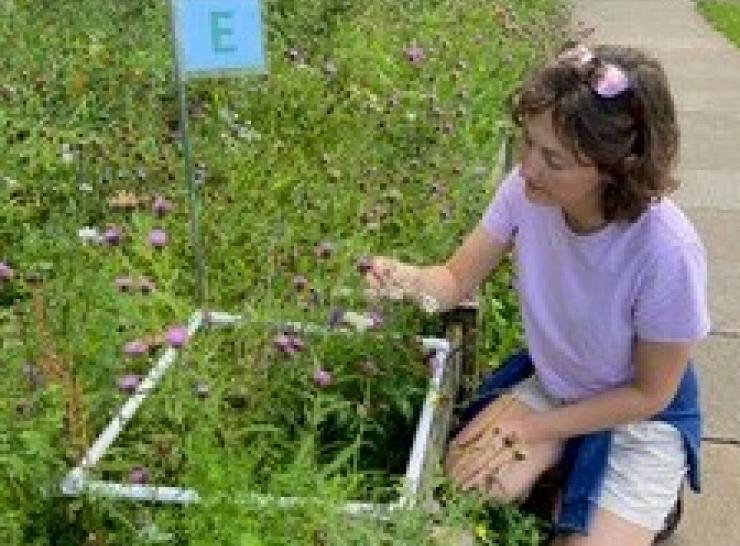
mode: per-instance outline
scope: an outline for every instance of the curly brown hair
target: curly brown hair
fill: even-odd
[[[606,181],[603,187],[602,208],[606,220],[635,221],[649,205],[678,188],[678,182],[671,173],[678,152],[679,134],[673,98],[663,68],[656,59],[635,48],[607,45],[590,48],[593,57],[585,64],[575,63],[560,55],[536,70],[511,97],[512,119],[520,128],[529,117],[551,110],[554,127],[562,141],[582,161],[586,158],[593,162]],[[627,77],[629,84],[627,90],[610,99],[595,92],[591,83],[598,72],[606,63],[616,65]]]

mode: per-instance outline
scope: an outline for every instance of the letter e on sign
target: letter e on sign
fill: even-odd
[[[265,47],[260,0],[172,0],[174,35],[178,65],[181,77],[194,77],[225,74],[237,72],[266,72]]]
[[[210,14],[212,44],[214,52],[219,53],[231,53],[237,49],[232,43],[226,45],[224,36],[233,36],[233,12],[219,11],[212,11]]]

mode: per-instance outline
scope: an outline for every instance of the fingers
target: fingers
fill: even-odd
[[[471,443],[477,440],[488,428],[493,426],[493,424],[488,422],[485,412],[482,412],[462,430],[457,435],[450,443],[451,448],[456,449],[461,449],[466,447]]]
[[[386,280],[390,273],[390,267],[386,264],[386,260],[381,257],[372,257],[370,261],[370,266],[363,274],[363,279],[367,285],[363,290],[365,297],[374,301],[386,297],[387,288],[386,287]]]
[[[501,468],[515,461],[525,460],[524,450],[516,435],[516,431],[510,429],[506,416],[515,397],[507,394],[489,404],[450,442],[445,468],[447,474],[463,489],[480,489],[487,491],[498,482],[497,475]]]
[[[507,393],[490,403],[482,410],[475,417],[451,442],[451,446],[462,448],[475,441],[488,429],[495,427],[498,422],[508,414],[509,409],[516,399],[512,394]]]
[[[372,257],[370,261],[370,266],[364,273],[364,279],[372,288],[376,288],[385,285],[391,273],[391,265],[388,260],[382,257]]]
[[[485,436],[480,442],[464,450],[456,457],[448,473],[455,483],[464,490],[480,489],[487,490],[490,476],[496,477],[504,466],[515,459],[509,449],[501,449],[501,442]]]
[[[482,436],[474,443],[470,444],[464,448],[454,448],[455,455],[449,466],[449,473],[453,480],[462,486],[467,489],[469,485],[480,473],[485,471],[489,464],[493,463],[492,457],[497,450],[493,434],[489,434]]]
[[[524,449],[511,439],[500,434],[488,434],[483,436],[475,443],[464,449],[455,450],[451,451],[445,468],[448,476],[463,490],[471,490],[476,489],[488,494],[498,495],[499,498],[505,498],[506,492],[501,477],[504,469],[510,465],[525,460]],[[498,487],[497,491],[491,490]]]
[[[408,282],[403,265],[398,261],[380,256],[371,257],[370,266],[364,274],[364,279],[368,286],[364,290],[365,296],[372,300],[384,298],[395,300],[399,300],[403,299],[408,289]]]
[[[487,430],[495,427],[497,420],[501,418],[508,405],[508,400],[496,400],[485,407],[477,416],[464,427],[452,441],[450,445],[459,448],[463,448],[475,441]]]

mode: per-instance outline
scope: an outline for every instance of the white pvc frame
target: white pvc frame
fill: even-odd
[[[434,443],[439,443],[439,437],[446,435],[446,430],[438,430],[440,423],[446,423],[451,411],[451,403],[439,403],[445,392],[456,392],[459,371],[450,365],[451,346],[448,340],[437,338],[420,338],[424,352],[434,351],[433,372],[417,426],[401,494],[398,499],[389,504],[378,504],[365,502],[350,502],[345,504],[343,510],[349,515],[369,515],[386,519],[395,510],[412,507],[418,502],[430,470],[437,463]],[[168,347],[120,410],[90,447],[78,465],[66,475],[61,484],[61,493],[67,496],[77,496],[88,493],[111,498],[168,503],[187,504],[199,502],[200,498],[196,490],[169,486],[127,484],[91,479],[87,474],[105,454],[144,401],[174,362],[178,351],[174,348]],[[234,499],[262,505],[276,504],[282,507],[290,507],[299,504],[303,499],[296,497],[274,497],[248,493],[243,499]],[[242,316],[220,312],[208,311],[206,323],[210,326],[232,326],[243,320]],[[188,336],[192,337],[206,322],[206,312],[195,311],[188,324]],[[321,327],[286,322],[286,326],[298,331],[322,331]],[[337,331],[348,332],[341,328]]]

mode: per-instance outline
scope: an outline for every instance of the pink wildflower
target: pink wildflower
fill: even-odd
[[[152,210],[154,214],[160,217],[164,216],[168,212],[170,211],[172,207],[171,203],[161,196],[156,196],[152,206]]]
[[[141,381],[141,376],[137,374],[125,374],[117,378],[116,383],[119,389],[123,391],[131,393],[135,391],[139,385]]]
[[[169,329],[166,334],[165,338],[167,342],[170,346],[178,348],[185,344],[188,338],[187,329],[181,326],[174,326]]]
[[[0,283],[4,281],[8,281],[12,279],[14,275],[14,270],[4,262],[0,262]]]
[[[150,475],[149,471],[146,467],[140,466],[135,466],[129,471],[128,478],[128,482],[134,484],[139,484],[139,485],[147,483],[149,481]]]
[[[328,319],[328,325],[330,329],[333,328],[339,327],[342,323],[344,319],[345,311],[339,308],[335,308],[330,311]]]
[[[131,356],[139,356],[148,353],[149,347],[144,341],[140,340],[132,340],[134,341],[127,342],[124,346],[123,351],[126,355]]]
[[[105,231],[103,235],[103,241],[107,244],[111,246],[115,246],[119,244],[121,240],[122,234],[120,228],[116,226],[112,226]]]
[[[329,371],[319,368],[315,370],[313,377],[314,383],[318,386],[323,388],[329,385],[332,381],[332,376]]]
[[[379,328],[385,323],[383,315],[377,311],[369,311],[365,313],[365,317],[371,320],[372,322],[371,328]]]
[[[167,243],[167,238],[166,234],[163,230],[159,229],[153,229],[149,235],[149,241],[152,246],[156,248],[163,248]]]
[[[418,64],[422,62],[424,58],[424,50],[416,45],[412,45],[406,49],[405,53],[408,60],[413,64]]]
[[[273,344],[278,350],[284,354],[292,354],[305,348],[305,344],[304,340],[297,336],[284,333],[280,333],[275,336],[273,340]]]

